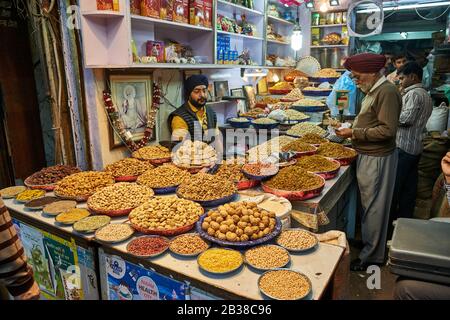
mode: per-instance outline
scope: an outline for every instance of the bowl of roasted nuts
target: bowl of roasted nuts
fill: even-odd
[[[201,238],[198,233],[187,233],[189,234],[184,234],[174,237],[171,242],[169,248],[171,252],[179,256],[186,257],[197,257],[201,253],[205,251],[210,248],[211,244],[207,241]]]
[[[317,147],[314,146],[310,144],[304,143],[298,140],[293,141],[290,143],[282,147],[282,151],[285,152],[293,152],[294,154],[294,158],[300,158],[306,156],[315,154],[317,151]]]
[[[149,161],[153,165],[158,166],[172,161],[171,154],[170,150],[166,147],[159,145],[153,146],[147,146],[140,149],[132,153],[132,157],[140,160]]]
[[[167,197],[156,197],[146,202],[142,205],[132,211],[129,216],[130,223],[134,229],[142,233],[169,236],[173,236],[181,234],[191,230],[204,212],[204,209],[198,204],[189,200],[179,198],[175,196]]]
[[[268,244],[270,245],[263,245],[248,249],[244,255],[245,263],[251,267],[257,270],[261,270],[265,271],[277,268],[282,268],[290,263],[290,256],[288,251],[284,248],[280,246],[276,245]]]
[[[148,170],[137,179],[137,183],[141,185],[147,186],[153,189],[155,193],[160,195],[165,194],[174,193],[179,185],[183,182],[189,179],[191,175],[187,170],[181,169],[176,166],[172,164],[165,164],[163,165],[151,170]]]
[[[256,162],[254,163],[249,163],[245,164],[242,168],[242,172],[244,173],[246,177],[252,180],[260,181],[265,180],[277,174],[279,170],[279,167],[272,163]]]
[[[114,177],[116,182],[135,182],[139,176],[148,170],[153,169],[153,165],[149,162],[140,160],[133,158],[127,158],[118,161],[105,167],[105,172],[111,173]]]
[[[231,201],[237,196],[237,188],[234,182],[227,179],[204,173],[200,173],[193,176],[178,187],[176,193],[181,198],[182,198],[194,201],[205,207],[214,207]]]
[[[151,199],[154,195],[154,191],[149,187],[133,183],[121,182],[104,188],[90,196],[87,202],[87,206],[90,211],[96,214],[101,214],[114,217],[127,215],[134,209]]]
[[[232,202],[219,207],[215,210],[211,210],[205,215],[201,217],[196,226],[197,232],[204,238],[219,245],[224,246],[246,247],[258,245],[266,242],[277,236],[281,231],[281,222],[277,218],[275,213],[259,208],[255,202]]]

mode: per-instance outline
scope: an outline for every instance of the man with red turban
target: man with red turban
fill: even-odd
[[[393,195],[398,157],[398,152],[396,148],[396,134],[402,103],[401,97],[396,87],[385,78],[382,73],[387,59],[382,55],[365,53],[352,56],[347,59],[344,65],[351,72],[351,76],[358,88],[366,95],[361,104],[361,110],[354,122],[352,130],[347,128],[336,131],[337,135],[346,138],[351,138],[353,146],[359,154],[356,165],[357,179],[360,191],[363,210],[361,221],[363,247],[358,259],[352,261],[351,270],[356,271],[364,271],[370,264],[383,264],[385,260],[385,254],[390,207]]]

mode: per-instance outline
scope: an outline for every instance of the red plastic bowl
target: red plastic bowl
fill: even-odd
[[[118,182],[135,182],[138,178],[138,176],[118,176],[120,177],[115,177],[115,181]]]
[[[337,161],[342,165],[340,166],[347,166],[351,164],[357,157],[358,156],[357,152],[353,149],[351,148],[345,147],[345,149],[350,150],[352,150],[355,154],[354,156],[341,158],[332,158]]]
[[[313,147],[315,148],[315,150],[309,151],[299,152],[295,152],[294,158],[298,159],[299,158],[306,156],[308,156],[316,154],[317,150],[317,147]]]
[[[106,215],[112,217],[116,217],[127,216],[133,209],[133,208],[121,210],[97,210],[92,208],[88,206],[88,210],[95,214],[100,215]]]
[[[259,185],[260,181],[254,180],[244,180],[246,181],[241,181],[237,182],[237,186],[238,190],[244,190],[249,189],[255,187]]]
[[[311,190],[297,191],[292,191],[273,189],[264,184],[262,184],[262,188],[265,192],[273,194],[277,196],[286,198],[287,200],[294,201],[302,201],[314,198],[320,196],[325,186],[325,179],[317,174],[322,180],[322,182],[321,186]]]
[[[195,223],[175,229],[169,230],[155,230],[143,228],[134,224],[130,221],[131,225],[135,230],[144,234],[148,234],[166,236],[174,236],[182,234],[187,232],[191,230],[195,225]]]
[[[318,175],[322,177],[326,180],[329,180],[335,178],[338,174],[340,170],[341,165],[339,161],[330,158],[327,160],[329,160],[339,165],[337,169],[329,171],[315,172],[311,172]]]
[[[152,165],[157,166],[163,165],[164,163],[168,163],[172,161],[172,158],[170,157],[166,157],[168,158],[152,159],[148,160]]]

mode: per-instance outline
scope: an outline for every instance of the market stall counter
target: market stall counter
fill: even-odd
[[[100,296],[100,288],[98,282],[98,262],[96,245],[93,241],[93,236],[81,234],[73,231],[72,226],[57,225],[54,217],[42,215],[42,211],[24,209],[24,205],[13,199],[5,199],[4,202],[10,213],[22,242],[29,262],[33,267],[35,278],[41,289],[43,299],[56,300],[76,300],[80,299],[97,300]],[[53,193],[46,193],[52,196]]]
[[[135,233],[133,238],[116,244],[96,240],[93,234],[85,234],[74,231],[72,226],[65,226],[56,222],[54,217],[47,216],[40,211],[30,211],[15,200],[8,199],[5,203],[14,219],[34,269],[37,270],[38,281],[44,293],[44,297],[50,299],[117,299],[121,300],[138,299],[268,299],[258,288],[258,279],[263,273],[243,263],[236,271],[222,275],[212,274],[199,268],[196,258],[188,258],[167,252],[155,258],[143,258],[128,254],[127,244],[141,234]],[[299,271],[310,279],[311,291],[305,299],[320,299],[323,295],[332,279],[343,252],[343,248],[327,244],[318,243],[314,248],[305,252],[290,252],[290,260],[289,269]],[[118,224],[129,221],[127,217],[117,217],[111,222]],[[87,205],[84,203],[78,206],[82,208]],[[37,257],[37,250],[41,258]],[[69,277],[74,274],[78,277]]]

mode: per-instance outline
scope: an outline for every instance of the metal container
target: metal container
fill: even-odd
[[[322,48],[320,51],[320,55],[319,60],[321,67],[324,68],[330,67],[331,63],[331,48]]]
[[[331,50],[330,59],[330,67],[333,68],[338,68],[336,69],[342,68],[341,61],[342,58],[348,55],[348,48],[333,48],[329,50]]]

